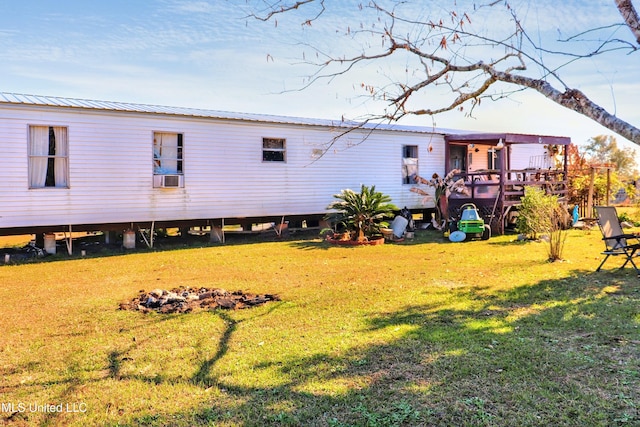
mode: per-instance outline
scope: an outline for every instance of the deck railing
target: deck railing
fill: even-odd
[[[534,186],[542,188],[548,194],[557,195],[561,198],[567,196],[567,180],[564,171],[552,169],[522,169],[520,170],[506,170],[504,174],[497,170],[487,170],[464,173],[459,174],[456,178],[462,178],[468,191],[468,195],[454,194],[451,198],[458,199],[494,199],[498,197],[505,202],[519,201],[524,194],[524,186]]]

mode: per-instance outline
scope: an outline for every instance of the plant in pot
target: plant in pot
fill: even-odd
[[[333,211],[326,216],[327,220],[333,224],[342,226],[345,230],[342,235],[334,234],[334,240],[354,241],[360,243],[367,242],[380,235],[380,228],[388,226],[384,219],[393,216],[398,209],[392,202],[389,196],[377,191],[374,186],[362,185],[359,193],[350,189],[346,189],[333,196],[336,200],[326,208]]]

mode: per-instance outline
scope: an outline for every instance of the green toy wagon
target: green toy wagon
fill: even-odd
[[[491,236],[491,229],[489,225],[484,223],[484,221],[479,214],[476,206],[472,203],[468,203],[461,206],[460,211],[460,218],[457,222],[452,223],[452,228],[450,236],[450,241],[462,241],[474,238],[479,238],[483,240],[488,240]]]

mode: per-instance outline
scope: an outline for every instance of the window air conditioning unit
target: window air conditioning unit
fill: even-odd
[[[184,187],[184,182],[183,175],[154,175],[154,187],[167,188],[180,188]]]

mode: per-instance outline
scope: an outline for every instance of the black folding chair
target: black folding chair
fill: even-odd
[[[618,218],[617,212],[615,207],[603,206],[595,207],[596,211],[598,225],[602,233],[605,244],[605,251],[601,252],[606,256],[599,266],[596,271],[600,271],[604,264],[610,256],[617,256],[621,255],[625,257],[625,261],[620,269],[625,267],[629,262],[633,266],[637,274],[640,275],[640,271],[632,259],[640,248],[640,240],[639,236],[632,234],[624,234]]]

